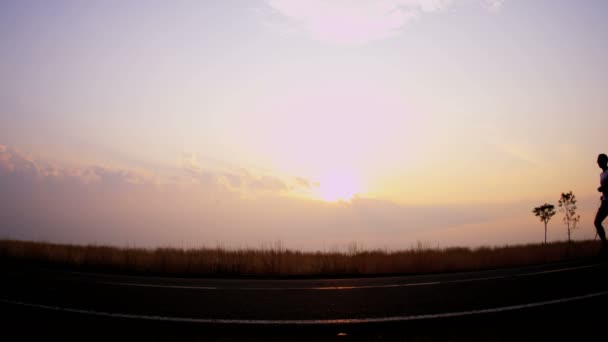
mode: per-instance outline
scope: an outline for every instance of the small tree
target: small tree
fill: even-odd
[[[576,225],[580,219],[580,215],[576,215],[577,204],[576,206],[577,201],[575,196],[571,190],[570,192],[566,193],[562,193],[558,203],[559,209],[562,213],[564,215],[563,220],[567,226],[568,230],[568,241],[571,242],[571,230],[576,229]]]
[[[547,242],[547,225],[551,218],[556,214],[555,207],[555,206],[551,204],[546,203],[538,207],[535,207],[532,212],[533,212],[535,216],[539,217],[541,222],[544,222],[545,230],[545,245]]]

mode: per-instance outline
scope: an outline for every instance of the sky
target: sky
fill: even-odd
[[[531,212],[533,207],[548,202],[556,205],[561,193],[572,190],[578,198],[581,220],[574,239],[594,238],[593,217],[599,203],[597,153],[608,153],[608,96],[608,2],[600,0],[428,0],[72,1],[1,1],[0,7],[0,238],[139,246],[224,246],[228,248],[258,247],[280,241],[284,247],[311,250],[330,250],[356,243],[367,248],[405,249],[420,243],[433,247],[498,245],[542,242],[545,228]],[[565,240],[568,234],[559,214],[549,224],[549,240]]]

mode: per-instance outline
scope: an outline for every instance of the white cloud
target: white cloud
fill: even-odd
[[[43,182],[54,182],[79,183],[84,185],[99,184],[105,186],[115,186],[145,184],[155,184],[156,179],[150,172],[131,170],[132,169],[106,167],[98,165],[72,165],[60,164],[41,158],[36,157],[6,146],[0,145],[3,147],[0,151],[0,177],[15,176],[21,179],[37,180]]]
[[[183,153],[181,164],[183,170],[189,175],[198,180],[204,179],[208,183],[212,183],[220,186],[230,191],[250,196],[285,193],[289,190],[301,190],[305,191],[311,188],[311,181],[302,177],[288,177],[294,179],[289,179],[263,173],[257,173],[251,170],[230,165],[226,163],[208,163],[211,165],[203,165],[197,155],[188,153]]]
[[[316,40],[333,43],[349,45],[363,44],[372,41],[384,39],[395,35],[402,31],[410,21],[420,17],[424,13],[431,13],[444,10],[456,2],[472,3],[472,0],[361,0],[357,1],[343,0],[267,0],[268,5],[275,15],[284,18],[284,25],[279,25],[277,20],[265,20],[265,24],[275,27],[283,34],[295,30],[303,33]],[[491,10],[498,10],[505,0],[480,0]]]
[[[501,9],[505,1],[506,0],[483,0],[486,7],[491,11],[497,11]]]

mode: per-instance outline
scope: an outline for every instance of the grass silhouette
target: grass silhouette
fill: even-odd
[[[268,277],[319,276],[366,276],[396,274],[418,274],[442,272],[467,271],[547,263],[595,256],[600,248],[599,242],[591,241],[560,242],[496,247],[466,248],[429,248],[420,243],[415,247],[399,251],[377,250],[365,250],[352,243],[346,252],[307,252],[285,249],[280,243],[256,249],[199,248],[195,249],[165,248],[146,249],[91,245],[75,245],[13,240],[0,240],[0,260],[4,263],[20,263],[62,268],[144,275],[236,277],[245,276]]]

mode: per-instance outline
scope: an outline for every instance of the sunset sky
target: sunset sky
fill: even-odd
[[[356,242],[368,248],[405,249],[420,242],[433,246],[470,246],[541,242],[544,236],[543,225],[531,213],[532,207],[546,202],[556,204],[561,192],[572,190],[579,199],[580,228],[572,234],[575,239],[594,238],[592,219],[599,203],[597,153],[608,153],[608,0],[395,0],[105,1],[18,1],[0,1],[0,238],[125,245],[257,247],[280,240],[286,248],[332,249]],[[549,240],[565,240],[568,234],[559,214],[549,224]]]

